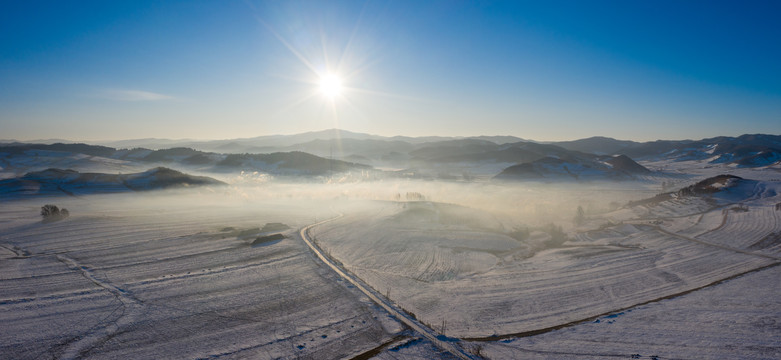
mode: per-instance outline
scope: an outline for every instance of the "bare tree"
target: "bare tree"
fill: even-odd
[[[577,225],[581,225],[585,220],[585,212],[582,206],[578,206],[577,209],[576,215],[574,220]]]

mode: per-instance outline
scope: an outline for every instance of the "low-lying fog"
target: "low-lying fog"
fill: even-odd
[[[416,201],[420,200],[461,205],[490,213],[507,226],[528,225],[534,226],[552,223],[567,228],[573,221],[580,206],[587,215],[613,211],[631,201],[650,197],[660,192],[659,184],[645,182],[546,183],[514,183],[434,181],[414,180],[383,180],[340,183],[336,182],[295,182],[275,180],[267,176],[249,173],[222,179],[232,185],[226,188],[191,190],[182,193],[181,201],[197,206],[217,202],[221,206],[244,206],[266,202],[284,200],[291,205],[310,206],[345,206],[349,203],[352,207],[359,206],[359,202],[345,200]],[[169,192],[163,196],[176,196],[177,192]],[[151,201],[155,196],[143,196]]]

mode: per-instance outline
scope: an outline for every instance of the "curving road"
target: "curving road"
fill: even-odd
[[[341,218],[344,214],[340,214],[339,216],[309,225],[300,230],[301,237],[307,245],[317,256],[322,261],[338,274],[364,293],[374,302],[381,306],[391,314],[411,328],[418,332],[440,348],[461,359],[469,360],[480,358],[465,351],[462,347],[459,339],[448,338],[427,327],[406,313],[399,307],[364,283],[357,277],[347,271],[323,254],[322,250],[309,238],[309,230],[313,227]]]

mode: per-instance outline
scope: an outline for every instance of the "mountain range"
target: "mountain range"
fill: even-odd
[[[221,153],[263,153],[300,151],[324,157],[361,162],[371,165],[378,165],[396,160],[415,160],[455,162],[462,161],[490,161],[516,163],[535,160],[525,156],[525,151],[536,145],[550,145],[569,150],[598,155],[625,155],[636,160],[652,160],[656,158],[672,158],[678,160],[705,160],[716,163],[727,163],[750,167],[770,165],[781,160],[781,135],[749,134],[733,137],[722,136],[697,140],[661,140],[646,142],[619,140],[607,137],[593,137],[571,141],[549,142],[540,142],[509,136],[441,137],[437,136],[419,137],[397,136],[387,137],[336,129],[289,135],[276,135],[239,139],[202,141],[190,140],[146,139],[105,142],[96,144],[117,148],[128,148],[141,147],[151,149],[163,149],[177,147],[186,147],[202,151]],[[457,153],[448,154],[451,149]]]
[[[347,172],[370,172],[384,176],[451,179],[497,178],[503,180],[534,180],[538,181],[633,180],[653,173],[637,162],[672,161],[694,161],[706,164],[720,164],[739,167],[763,167],[781,163],[781,136],[760,134],[690,140],[661,140],[650,142],[638,142],[601,137],[550,143],[533,142],[510,136],[487,136],[460,138],[444,137],[386,137],[332,129],[293,135],[280,135],[241,139],[206,141],[144,139],[123,141],[99,145],[72,143],[41,144],[9,143],[0,146],[0,165],[5,178],[52,167],[77,169],[83,171],[108,166],[116,170],[137,170],[156,165],[171,166],[205,172],[255,171],[281,176],[319,176]],[[150,147],[138,147],[144,143]]]

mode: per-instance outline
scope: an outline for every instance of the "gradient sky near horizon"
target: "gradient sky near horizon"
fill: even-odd
[[[296,133],[333,128],[382,135],[428,136],[510,135],[542,141],[568,140],[599,135],[631,140],[680,139],[751,133],[781,134],[781,1],[322,1],[29,1],[3,1],[0,15],[0,139],[26,140],[55,138],[86,141],[139,138],[220,139]],[[341,77],[345,91],[333,99],[319,93],[318,73],[331,72]]]

